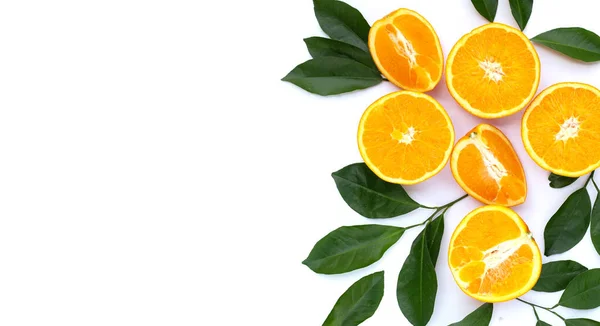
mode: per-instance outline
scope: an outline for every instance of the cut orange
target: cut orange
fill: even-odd
[[[483,118],[497,118],[511,115],[522,109],[529,103],[536,93],[540,79],[540,62],[536,51],[529,39],[520,31],[509,26],[497,23],[490,23],[476,29],[464,36],[458,41],[449,54],[446,66],[446,80],[449,91],[455,100],[466,110],[476,116]]]
[[[520,161],[510,142],[500,130],[488,124],[480,124],[459,140],[454,149],[451,158],[451,167],[452,173],[458,184],[471,196],[486,204],[496,204],[506,206],[514,206],[522,203],[526,200],[527,188],[525,174]]]
[[[536,283],[539,278],[542,265],[540,251],[527,226],[521,218],[511,209],[501,206],[490,205],[478,208],[471,212],[462,220],[453,233],[449,246],[449,265],[454,279],[463,292],[471,297],[484,302],[499,302],[506,301],[519,297],[531,289]]]
[[[454,129],[449,116],[440,104],[434,99],[426,94],[409,91],[399,91],[387,95],[378,100],[366,109],[360,121],[358,131],[358,145],[361,156],[372,171],[383,180],[393,183],[404,184],[414,184],[426,180],[439,172],[445,165],[449,159],[454,141]]]
[[[398,87],[409,90],[424,92],[433,89],[441,79],[443,67],[443,55],[439,39],[435,31],[429,22],[416,12],[406,9],[399,9],[376,22],[369,31],[369,49],[378,68],[387,79]]]
[[[571,177],[578,177],[588,173],[600,167],[600,113],[600,91],[591,85],[576,83],[559,83],[548,88],[539,94],[524,114],[522,121],[522,137],[525,148],[531,157],[539,166],[556,174]]]

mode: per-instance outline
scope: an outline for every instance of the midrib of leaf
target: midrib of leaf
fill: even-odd
[[[382,78],[373,76],[374,77],[360,77],[340,76],[316,76],[312,77],[295,77],[287,79],[290,81],[295,80],[317,79],[330,79],[334,78],[347,79],[368,80],[379,80]]]
[[[491,19],[491,12],[487,5],[487,1],[485,0],[482,1],[484,7],[485,7],[487,14]]]
[[[373,193],[379,196],[390,200],[391,201],[399,203],[406,204],[414,205],[416,204],[410,202],[400,201],[398,200],[381,193],[354,182],[347,179],[334,174],[334,178],[338,178],[351,184],[355,185],[360,188],[367,191],[368,192]],[[416,207],[424,207],[419,204],[417,202]]]
[[[551,44],[578,50],[593,54],[600,55],[600,52],[593,52],[593,51],[582,48],[577,47],[566,44],[558,43],[557,42],[542,40],[533,38],[535,39],[532,39],[536,42],[544,44]]]
[[[342,321],[346,321],[346,320],[355,310],[357,306],[365,300],[366,300],[367,294],[374,288],[377,283],[373,284],[372,282],[371,285],[366,291],[365,291],[363,296],[356,302],[348,312],[348,313],[343,314],[343,316]],[[352,300],[354,297],[354,292],[352,292]],[[339,325],[344,325],[340,323]]]
[[[571,299],[576,298],[590,291],[595,290],[595,289],[600,287],[600,284],[597,285],[592,287],[585,290],[586,291],[581,292],[576,295],[569,298],[568,297],[567,301],[573,300]],[[561,303],[564,303],[564,301],[561,301]]]
[[[421,253],[420,256],[421,256],[420,263],[420,271],[419,284],[419,288],[420,314],[420,318],[424,317],[423,316],[423,280],[424,258],[424,254],[426,243],[426,232],[424,229],[423,234]]]
[[[347,28],[350,32],[364,43],[364,41],[361,36],[356,33],[353,29],[342,20],[336,17],[329,14],[325,14],[325,16],[326,16],[331,19],[331,18],[335,18],[337,21],[341,22],[343,26]],[[366,52],[363,48],[359,48],[363,51]],[[318,10],[322,12],[320,13],[323,14],[323,12],[322,10]],[[365,45],[366,47],[366,44]]]
[[[516,2],[517,6],[518,13],[521,21],[523,22],[524,19],[520,5],[520,1],[518,0],[514,1]]]

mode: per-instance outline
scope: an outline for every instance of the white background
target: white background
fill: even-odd
[[[291,68],[310,58],[301,39],[324,35],[314,17],[311,1],[152,1],[116,0],[94,1],[22,1],[2,1],[0,20],[0,325],[320,325],[341,293],[358,278],[378,270],[386,270],[386,293],[376,314],[363,325],[407,325],[395,301],[396,276],[419,229],[410,231],[374,265],[342,276],[317,276],[301,263],[317,240],[339,226],[371,223],[351,210],[339,196],[329,173],[360,160],[355,138],[358,121],[364,109],[374,100],[397,89],[389,83],[343,96],[319,97],[280,80]],[[423,0],[383,1],[349,0],[371,23],[401,6],[419,11],[434,25],[446,55],[459,37],[485,22],[466,0]],[[535,165],[524,150],[519,137],[520,114],[491,122],[509,135],[527,171],[529,200],[516,209],[529,225],[542,249],[544,224],[576,185],[559,191],[547,187],[547,173]],[[445,254],[449,236],[462,217],[481,204],[469,198],[450,210],[438,265],[439,290],[431,325],[445,325],[460,319],[481,304],[465,296],[451,279]],[[537,1],[526,34],[531,37],[557,26],[582,26],[600,33],[597,0]],[[581,64],[537,46],[543,67],[540,90],[559,81],[580,81],[600,86],[600,64]],[[438,176],[407,190],[417,201],[430,205],[445,203],[463,194],[446,167]],[[532,308],[518,302],[496,304],[492,325],[534,325]],[[441,102],[452,117],[458,138],[481,121],[462,110],[450,97],[443,82],[431,94]],[[557,255],[543,260],[575,259],[590,267],[600,267],[600,260],[587,237],[566,255]],[[420,212],[382,222],[403,227],[423,220],[427,212]],[[553,305],[561,294],[528,293],[525,298],[543,305]],[[515,26],[506,1],[501,0],[497,20]],[[560,308],[560,314],[600,318],[600,310],[578,312]],[[559,326],[557,318],[540,311],[545,320]]]

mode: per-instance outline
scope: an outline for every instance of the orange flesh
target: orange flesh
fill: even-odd
[[[454,137],[452,126],[448,116],[440,111],[431,101],[421,97],[416,97],[406,92],[401,92],[401,94],[390,98],[368,109],[361,123],[364,129],[361,134],[359,130],[359,146],[363,147],[366,155],[365,160],[375,167],[386,177],[394,179],[415,180],[437,169],[447,161]]]
[[[399,86],[411,90],[425,91],[432,89],[441,78],[443,61],[439,39],[429,24],[418,14],[408,10],[401,9],[376,23],[373,28],[370,35],[370,48],[377,64],[385,76]]]
[[[572,87],[558,87],[547,95],[538,104],[534,103],[528,110],[529,115],[526,120],[527,138],[531,148],[539,158],[543,160],[553,172],[561,174],[561,170],[568,171],[583,171],[582,175],[600,164],[600,109],[600,95],[586,88]],[[578,131],[576,136],[563,139],[557,139],[564,124],[571,118],[575,118],[578,124]]]

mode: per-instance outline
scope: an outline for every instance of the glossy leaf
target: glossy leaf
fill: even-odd
[[[583,272],[587,271],[587,268],[577,262],[569,260],[565,260],[563,261],[556,261],[547,263],[542,265],[542,269],[540,277],[533,289],[534,291],[543,292],[554,292],[564,290],[572,279]]]
[[[538,35],[531,39],[532,41],[550,48],[562,53],[572,58],[586,62],[600,61],[600,36],[588,30],[577,27],[572,27],[570,28],[559,28],[548,31]]]
[[[281,80],[290,82],[304,89],[309,92],[325,96],[339,94],[370,87],[379,84],[382,80],[382,76],[371,68],[351,59],[334,57],[320,57],[304,62],[295,68],[286,76]]]
[[[515,20],[519,26],[521,30],[524,30],[528,22],[532,12],[533,4],[533,0],[509,0],[510,5],[512,14]]]
[[[588,319],[579,318],[577,319],[569,319],[565,320],[565,325],[568,326],[600,326],[600,322],[594,320]]]
[[[559,303],[560,306],[576,309],[592,309],[600,307],[600,268],[595,269],[591,269],[578,275],[570,282],[560,298]]]
[[[380,271],[366,276],[357,281],[344,292],[337,301],[332,310],[323,324],[323,326],[353,326],[358,325],[373,315],[377,309],[383,297],[384,291],[384,272]]]
[[[324,57],[339,57],[351,59],[370,67],[379,73],[378,69],[375,64],[370,54],[355,46],[342,42],[330,39],[319,37],[304,38],[304,40],[309,52],[313,58]]]
[[[458,322],[448,325],[451,326],[488,326],[492,318],[493,312],[493,304],[489,303],[485,303],[468,315],[462,320]]]
[[[592,212],[591,219],[591,228],[590,232],[593,244],[599,255],[600,253],[600,191],[596,197],[596,198]]]
[[[495,18],[497,10],[498,4],[498,0],[471,0],[472,3],[475,8],[480,14],[482,16],[488,20],[488,21],[493,22]]]
[[[545,256],[563,253],[569,250],[579,243],[584,236],[590,224],[591,207],[591,203],[589,195],[586,189],[582,188],[571,194],[559,209],[551,218],[547,224],[544,231],[545,247]]]
[[[550,187],[557,189],[567,187],[579,179],[575,178],[557,175],[553,173],[551,173],[548,178],[550,182]]]
[[[425,229],[426,231],[426,238],[428,250],[433,266],[435,267],[439,254],[444,231],[444,216],[442,215],[430,223],[428,223]]]
[[[307,258],[302,262],[316,273],[327,274],[338,274],[348,272],[365,267],[375,262],[381,258],[387,249],[399,240],[405,230],[404,228],[380,225],[359,225],[357,226],[347,226],[341,227],[333,231],[317,242]]]
[[[539,320],[538,320],[536,324],[536,326],[553,326],[543,321]]]
[[[368,218],[389,218],[404,215],[422,206],[413,200],[406,192],[401,185],[389,183],[379,178],[363,163],[357,163],[345,167],[338,171],[333,173],[332,176],[341,195],[345,202],[354,210],[361,215]]]
[[[437,279],[434,265],[431,259],[431,255],[428,248],[427,233],[427,227],[417,236],[412,245],[411,250],[403,265],[399,274],[396,292],[398,304],[403,314],[410,323],[415,326],[423,326],[428,323],[432,315],[434,308],[437,289]]]
[[[334,0],[314,0],[314,10],[319,24],[325,33],[333,39],[338,40],[353,45],[366,51],[369,51],[367,44],[370,26],[363,16],[358,10],[343,2]]]

